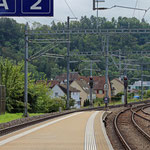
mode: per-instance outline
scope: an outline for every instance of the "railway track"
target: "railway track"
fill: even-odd
[[[129,108],[117,114],[114,120],[114,127],[117,135],[123,146],[126,150],[141,150],[139,149],[145,150],[149,150],[150,148],[150,132],[147,131],[149,130],[143,130],[146,128],[150,126],[150,115],[147,114],[145,114],[149,116],[149,118],[142,114],[144,109],[150,107],[150,105],[144,105],[140,106]]]
[[[144,106],[141,110],[143,113],[149,116],[150,116],[150,112],[145,111],[145,109],[149,107],[150,106]]]

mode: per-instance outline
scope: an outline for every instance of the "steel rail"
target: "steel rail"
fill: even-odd
[[[142,116],[138,114],[134,111],[132,110],[137,108],[140,107],[139,111],[140,109],[141,111],[141,107],[143,108],[145,105],[148,105],[146,104],[145,103],[143,107],[143,105],[141,106],[139,106],[132,108],[125,109],[125,110],[118,113],[114,119],[114,126],[116,133],[119,138],[119,139],[123,146],[126,150],[132,150],[131,148],[121,133],[121,131],[119,129],[118,124],[118,120],[121,115],[122,114],[126,112],[127,111],[131,111],[132,114],[131,119],[133,123],[133,124],[138,130],[139,131],[141,132],[143,136],[147,138],[149,140],[150,140],[150,136],[138,126],[134,119],[134,115],[136,115],[148,121],[150,121],[149,119],[145,118]]]
[[[133,150],[131,148],[128,144],[125,139],[122,135],[117,124],[119,116],[123,113],[125,113],[125,112],[130,110],[130,108],[127,109],[118,113],[114,120],[114,127],[116,132],[118,136],[120,141],[125,149],[128,150]]]
[[[148,119],[142,116],[137,113],[138,111],[142,111],[143,112],[142,110],[143,108],[143,107],[135,111],[131,109],[133,115],[134,112],[134,116],[135,115],[145,120],[150,122],[150,119]],[[150,106],[146,106],[146,107],[150,107]],[[145,107],[145,106],[144,105],[144,107]],[[144,113],[144,114],[145,114],[146,113]],[[150,115],[150,114],[149,113],[149,115]]]
[[[149,107],[150,106],[146,106],[141,109],[141,110],[144,114],[149,115],[150,115],[150,113],[149,113],[143,110],[145,109]]]
[[[131,121],[132,119],[132,122],[136,128],[144,137],[150,141],[150,135],[145,132],[136,122],[134,118],[135,118],[135,115],[140,117],[146,120],[150,121],[150,120],[143,117],[137,114],[137,111],[141,110],[141,108],[139,109],[135,111],[134,112],[132,108],[131,110],[132,114]],[[149,105],[149,107],[150,107],[150,106]]]

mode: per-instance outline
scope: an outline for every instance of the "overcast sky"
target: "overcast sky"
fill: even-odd
[[[39,22],[42,24],[49,24],[50,26],[51,21],[62,21],[62,22],[66,21],[67,17],[68,16],[73,17],[73,16],[66,3],[65,4],[65,0],[54,0],[54,17],[44,17],[36,18],[30,17],[21,18],[23,17],[15,18],[18,22],[23,23],[28,22],[32,23],[35,21]],[[89,16],[94,15],[96,16],[96,11],[93,11],[93,0],[66,0],[69,5],[73,11],[73,12],[78,19],[82,18],[80,17],[85,15],[89,17]],[[136,11],[127,9],[119,8],[112,8],[114,9],[104,10],[105,11],[100,10],[99,12],[99,16],[101,17],[105,17],[109,19],[110,19],[113,17],[118,18],[118,16],[135,17],[139,19],[142,19],[144,12],[145,11]],[[137,1],[137,8],[139,8],[148,9],[150,6],[150,0],[109,0],[105,0],[105,2],[99,4],[99,7],[111,7],[115,5],[126,6],[131,7],[135,7]],[[150,11],[148,11],[145,17],[145,21],[146,19],[149,23],[150,21]]]

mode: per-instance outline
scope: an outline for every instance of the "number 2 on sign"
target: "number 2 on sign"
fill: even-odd
[[[38,1],[29,8],[32,10],[41,10],[43,8],[41,6],[37,6],[41,3],[42,0],[36,0]]]

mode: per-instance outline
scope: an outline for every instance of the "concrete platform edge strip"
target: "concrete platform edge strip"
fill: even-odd
[[[96,116],[99,112],[97,110],[96,112],[92,114],[88,120],[86,127],[85,134],[85,143],[84,150],[97,150],[95,137],[94,132],[94,121]]]
[[[104,125],[103,120],[104,116],[108,114],[108,112],[103,112],[102,117],[101,116],[100,121],[102,126],[102,130],[107,143],[109,150],[114,150],[110,141],[106,132],[106,129]]]
[[[46,127],[50,125],[54,124],[58,122],[66,119],[80,114],[84,112],[77,112],[79,113],[72,114],[68,116],[66,116],[62,118],[52,121],[49,122],[40,126],[34,128],[26,131],[24,132],[11,137],[4,140],[0,141],[0,146],[2,146],[8,143],[20,138],[31,133],[41,129],[42,128]]]

